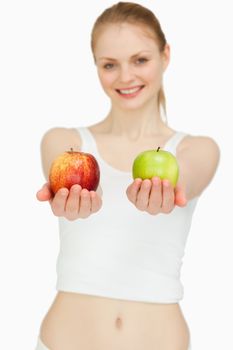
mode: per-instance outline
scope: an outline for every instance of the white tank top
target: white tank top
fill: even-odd
[[[102,198],[103,204],[100,210],[87,218],[70,221],[62,217],[59,218],[60,240],[60,249],[57,261],[57,290],[112,298],[117,299],[159,303],[175,303],[183,298],[183,286],[180,280],[180,272],[187,238],[190,228],[193,213],[199,196],[193,199],[183,208],[176,206],[171,213],[154,215],[139,210],[127,199],[126,190],[133,180],[132,174],[115,169],[103,160],[98,152],[95,139],[88,128],[82,127],[77,129],[82,141],[82,151],[94,154],[100,166],[100,182],[103,192]],[[176,155],[176,147],[186,134],[182,132],[176,132],[168,141],[163,149],[167,150]]]

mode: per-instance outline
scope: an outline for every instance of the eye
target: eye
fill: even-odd
[[[113,68],[114,65],[110,63],[108,63],[104,65],[103,68],[107,70],[108,70],[112,68]]]
[[[140,63],[139,64],[145,63],[149,60],[148,59],[141,57],[143,58],[140,58],[136,61]]]

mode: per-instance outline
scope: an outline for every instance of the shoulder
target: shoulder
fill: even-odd
[[[81,139],[76,129],[72,128],[58,127],[53,127],[55,128],[48,129],[45,133],[42,138],[41,144],[47,146],[56,146],[57,143],[72,143],[72,147],[73,146],[73,142],[78,146],[82,145],[81,144]]]
[[[201,194],[211,181],[217,169],[220,158],[220,149],[216,141],[212,138],[208,136],[199,136],[187,135],[180,143],[177,149],[177,159],[180,166],[181,174],[181,182],[186,186],[189,199]]]
[[[184,153],[190,153],[195,154],[201,157],[202,158],[206,158],[206,157],[218,160],[220,157],[220,150],[219,146],[215,140],[211,137],[207,136],[200,136],[188,135],[183,138],[183,139],[180,144],[179,144],[177,149],[177,153],[181,154]]]

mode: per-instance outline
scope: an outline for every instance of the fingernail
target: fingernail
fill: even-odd
[[[158,177],[154,177],[152,180],[152,182],[154,185],[158,185],[159,183],[159,178]]]
[[[77,184],[78,185],[74,185],[73,184],[72,189],[74,192],[78,192],[81,188],[81,186]]]
[[[67,189],[61,189],[61,191],[60,192],[62,196],[66,196],[67,194]]]

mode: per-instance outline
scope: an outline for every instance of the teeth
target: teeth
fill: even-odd
[[[140,90],[142,88],[140,87],[138,88],[131,89],[125,90],[119,90],[121,94],[131,94]]]

